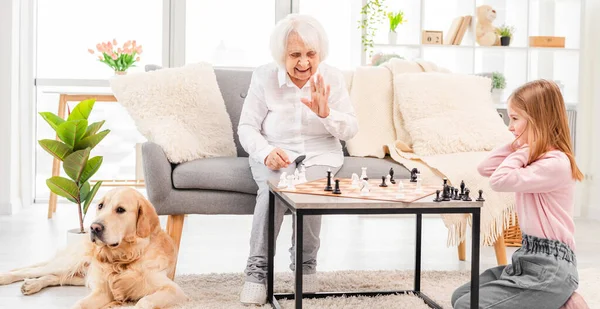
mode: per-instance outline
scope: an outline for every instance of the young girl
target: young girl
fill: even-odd
[[[509,131],[514,134],[515,140],[511,143],[493,150],[488,158],[479,165],[478,170],[481,175],[490,178],[490,185],[493,190],[501,192],[515,192],[517,213],[522,234],[522,246],[512,255],[512,264],[488,269],[480,275],[480,308],[499,308],[557,309],[567,303],[581,302],[587,308],[580,295],[573,292],[578,288],[578,275],[576,265],[573,212],[575,182],[583,179],[583,175],[577,166],[574,158],[565,106],[560,90],[555,83],[543,80],[537,80],[526,84],[515,90],[508,100],[508,113],[510,118]],[[451,301],[453,308],[470,308],[470,282],[454,291]]]

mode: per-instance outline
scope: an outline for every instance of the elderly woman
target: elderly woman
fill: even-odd
[[[274,62],[259,67],[254,71],[239,123],[238,133],[241,144],[249,155],[250,167],[258,188],[250,241],[250,252],[245,272],[247,276],[240,298],[241,302],[247,304],[264,304],[266,300],[268,205],[269,193],[267,181],[278,180],[283,172],[290,174],[303,164],[306,169],[307,181],[325,177],[329,168],[334,176],[342,165],[344,158],[340,141],[352,138],[358,132],[358,124],[345,86],[343,74],[338,70],[323,63],[328,54],[328,38],[320,23],[311,16],[292,14],[277,23],[271,36],[270,46]],[[317,254],[320,244],[321,216],[309,216],[304,219],[303,271],[305,292],[315,291],[318,287],[316,277]],[[275,235],[278,235],[286,208],[276,203],[275,216]],[[293,240],[291,253],[292,261],[290,268],[295,270]]]

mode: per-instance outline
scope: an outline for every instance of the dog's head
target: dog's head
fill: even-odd
[[[90,228],[91,239],[96,245],[114,248],[118,247],[121,243],[134,241],[138,238],[146,238],[160,229],[160,224],[158,216],[154,208],[149,201],[136,190],[129,188],[117,188],[109,191],[100,201],[97,206],[96,216]]]

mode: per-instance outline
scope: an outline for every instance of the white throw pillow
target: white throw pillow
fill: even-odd
[[[124,106],[131,116],[141,134],[150,141],[156,143],[163,148],[169,161],[173,163],[180,163],[202,158],[225,156],[236,156],[236,148],[234,142],[232,124],[219,89],[214,71],[211,65],[207,63],[198,63],[176,68],[168,68],[145,73],[138,73],[112,78],[109,82],[113,92],[118,101]]]
[[[394,79],[394,90],[397,103],[401,112],[405,127],[411,137],[413,150],[415,154],[424,156],[428,155],[491,150],[500,143],[507,143],[514,138],[495,109],[490,92],[491,80],[485,77],[469,75],[431,72],[433,73],[413,73],[395,74]]]

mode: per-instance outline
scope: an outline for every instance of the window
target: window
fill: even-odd
[[[129,0],[125,1],[115,0],[91,1],[67,0],[37,1],[37,78],[95,78],[105,79],[115,74],[109,67],[87,52],[88,48],[96,49],[96,43],[116,39],[119,45],[128,40],[135,40],[144,47],[141,62],[134,70],[143,70],[143,64],[162,64],[162,30],[163,0]]]
[[[215,66],[246,67],[255,67],[272,61],[269,45],[270,34],[275,24],[275,0],[249,1],[245,0],[229,1],[195,0],[186,2],[186,63],[191,63],[203,61],[208,62]]]

